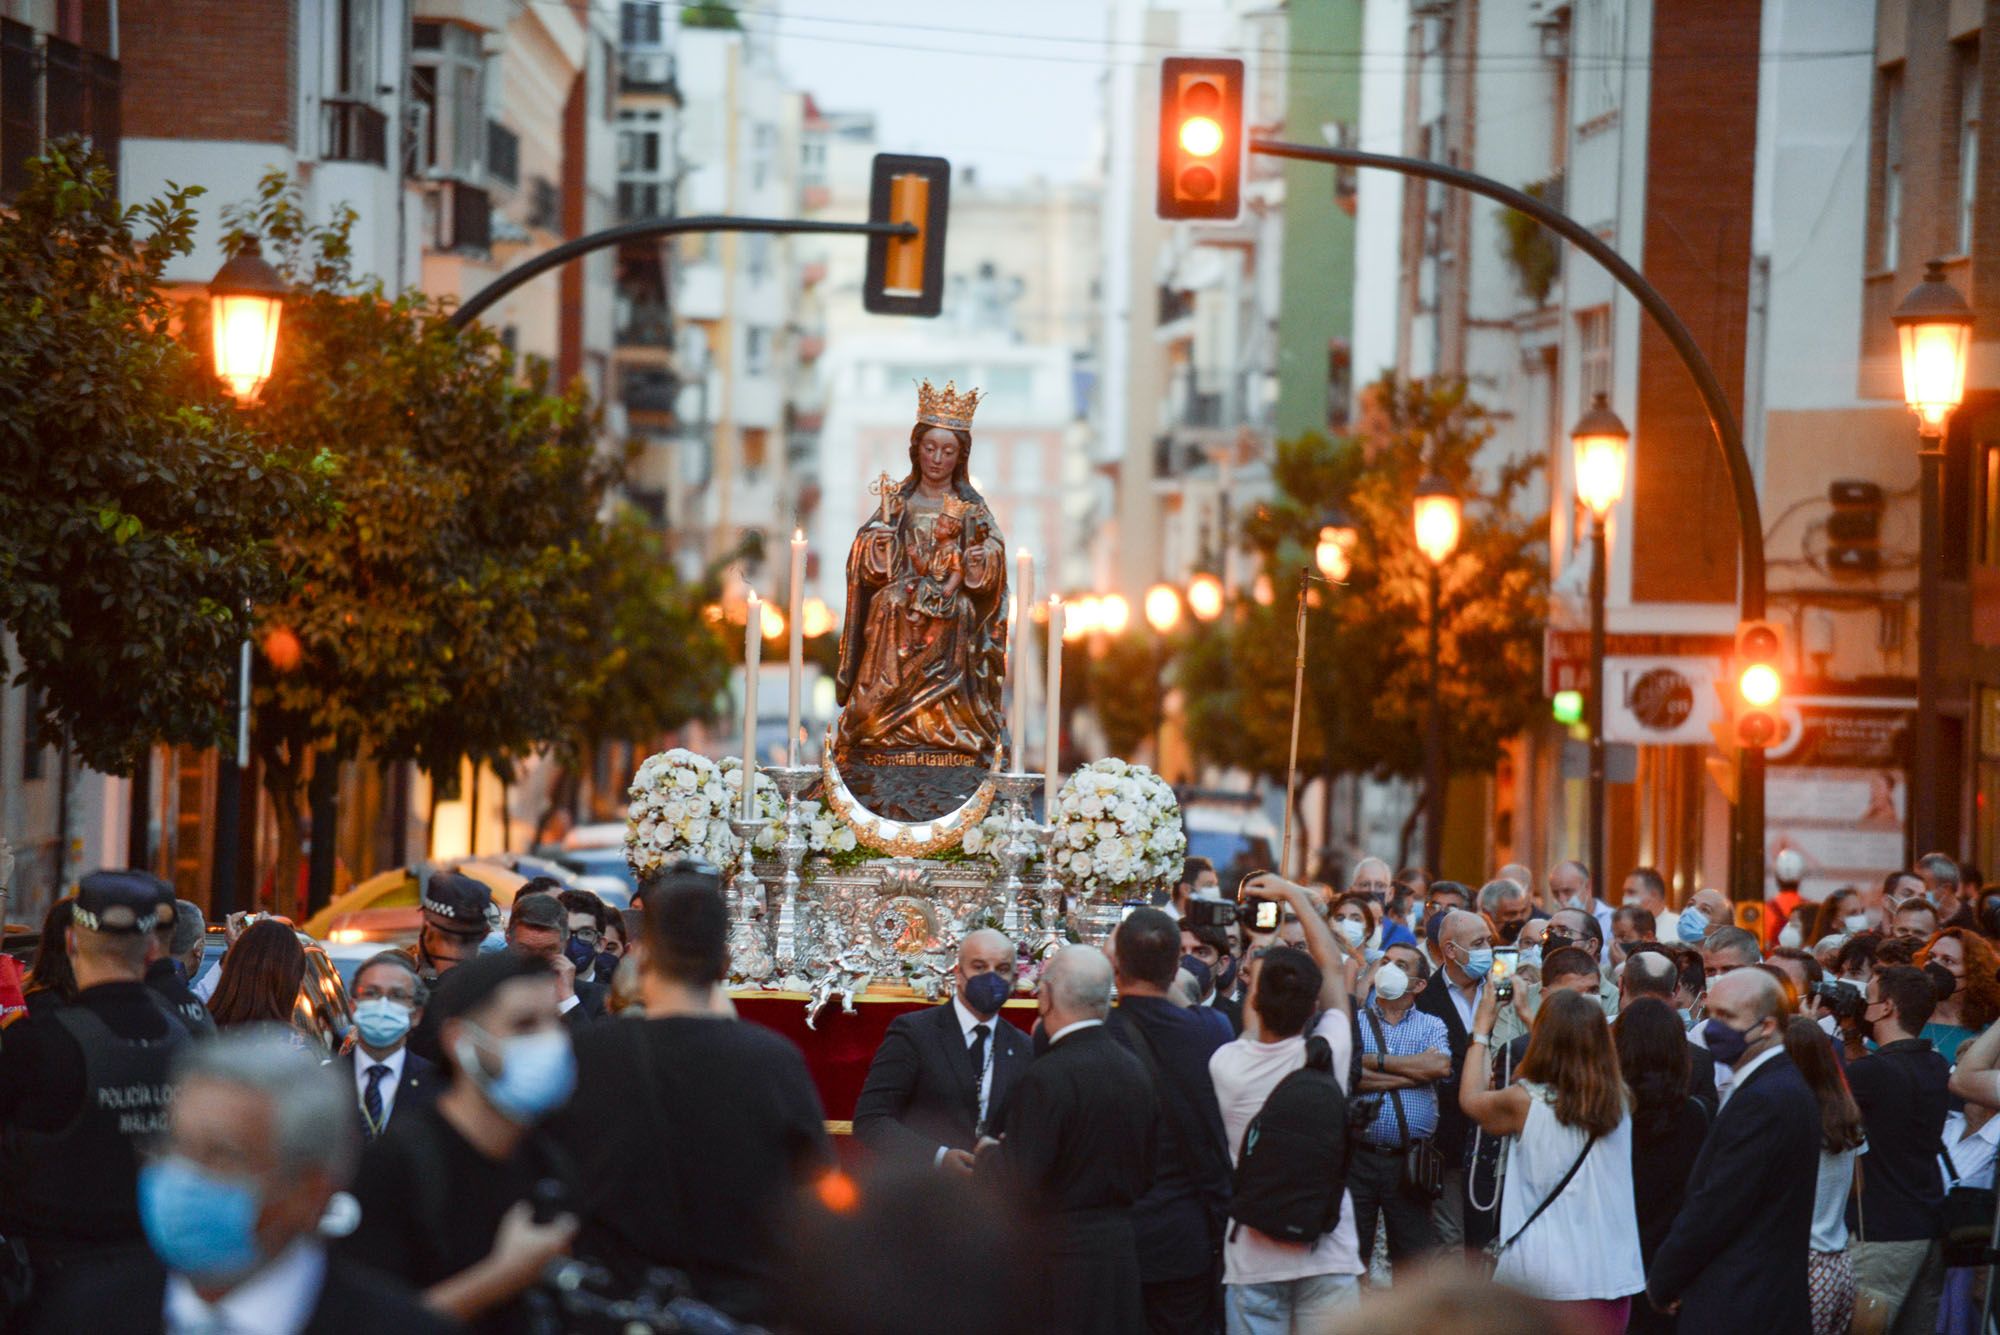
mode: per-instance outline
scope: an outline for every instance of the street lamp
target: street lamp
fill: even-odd
[[[1929,261],[1923,281],[1909,293],[1891,317],[1898,334],[1906,402],[1919,419],[1921,495],[1919,590],[1918,705],[1911,774],[1911,837],[1915,849],[1939,846],[1941,796],[1938,775],[1942,760],[1939,721],[1939,663],[1941,640],[1940,573],[1944,440],[1948,417],[1962,402],[1974,313],[1960,293],[1945,280],[1942,262]]]
[[[281,274],[263,258],[257,239],[251,237],[238,253],[225,262],[209,285],[215,371],[240,403],[253,403],[272,371],[286,286]]]
[[[1624,492],[1630,434],[1601,391],[1572,431],[1575,481],[1578,497],[1591,512],[1589,597],[1590,613],[1590,687],[1586,705],[1586,724],[1589,734],[1589,834],[1588,859],[1593,877],[1603,878],[1606,861],[1606,819],[1604,715],[1605,686],[1607,549],[1605,518]]]
[[[1193,576],[1188,587],[1187,596],[1188,607],[1196,618],[1204,622],[1213,622],[1221,615],[1224,605],[1224,590],[1221,578],[1212,572],[1202,571]]]
[[[1315,562],[1322,575],[1331,583],[1345,583],[1351,569],[1351,553],[1358,544],[1359,534],[1346,512],[1338,507],[1332,507],[1321,516],[1315,551]]]
[[[1418,483],[1413,502],[1413,530],[1416,544],[1429,563],[1427,614],[1427,700],[1425,744],[1425,869],[1428,875],[1438,876],[1441,857],[1445,771],[1439,684],[1439,615],[1441,566],[1458,546],[1462,521],[1462,502],[1445,479],[1431,474]]]
[[[1181,602],[1179,592],[1170,585],[1163,582],[1151,586],[1144,599],[1144,614],[1148,623],[1158,635],[1165,637],[1178,625],[1181,613]]]
[[[1128,600],[1120,594],[1113,593],[1104,596],[1098,603],[1097,627],[1110,636],[1122,635],[1129,625],[1131,612]]]

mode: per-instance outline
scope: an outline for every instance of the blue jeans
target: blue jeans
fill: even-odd
[[[1359,1301],[1358,1275],[1324,1274],[1293,1280],[1225,1287],[1226,1329],[1229,1335],[1317,1335],[1332,1314]]]

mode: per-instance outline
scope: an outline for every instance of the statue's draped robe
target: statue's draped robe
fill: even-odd
[[[847,604],[835,687],[843,709],[836,734],[836,759],[886,765],[982,765],[990,762],[1005,730],[1001,699],[1006,640],[1006,557],[999,531],[984,503],[965,487],[957,493],[974,507],[965,515],[963,581],[951,618],[934,618],[913,611],[916,594],[932,556],[931,531],[942,506],[921,496],[912,478],[900,487],[901,513],[890,523],[880,509],[857,533],[846,566]]]

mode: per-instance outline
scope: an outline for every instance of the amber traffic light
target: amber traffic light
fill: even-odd
[[[1176,57],[1163,60],[1160,108],[1159,157],[1156,208],[1159,217],[1170,219],[1234,219],[1239,213],[1243,152],[1243,61],[1235,59]]]
[[[944,259],[950,168],[946,158],[877,154],[873,163],[869,215],[872,222],[911,224],[917,229],[913,236],[869,236],[863,295],[865,310],[879,314],[934,317],[940,313],[944,286]]]
[[[1747,621],[1737,627],[1733,662],[1734,688],[1732,703],[1732,733],[1738,747],[1765,749],[1779,742],[1783,729],[1781,710],[1784,686],[1782,664],[1783,636],[1777,625],[1766,621]]]

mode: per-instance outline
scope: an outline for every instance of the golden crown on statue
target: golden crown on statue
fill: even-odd
[[[956,519],[963,519],[976,508],[973,503],[948,495],[943,500],[941,510],[943,515]]]
[[[955,390],[955,380],[949,381],[942,390],[934,388],[926,379],[918,385],[919,408],[918,421],[923,424],[958,430],[969,430],[978,404],[983,396],[977,388],[961,393]]]

